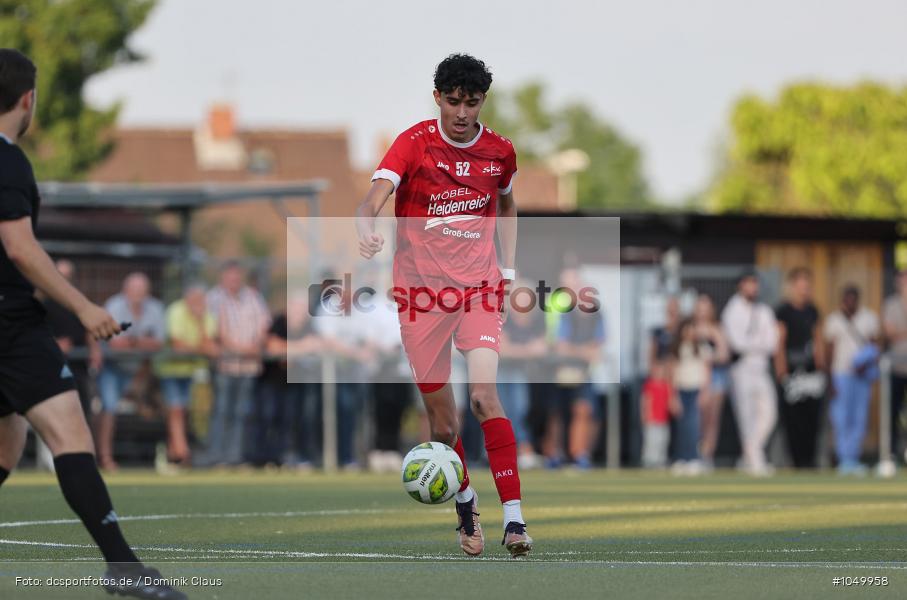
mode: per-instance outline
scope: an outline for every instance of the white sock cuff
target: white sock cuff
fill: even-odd
[[[473,489],[470,484],[467,489],[462,492],[457,492],[455,496],[455,501],[459,503],[464,503],[469,502],[475,497],[475,493]]]

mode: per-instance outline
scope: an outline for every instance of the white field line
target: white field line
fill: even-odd
[[[204,558],[224,558],[228,557],[245,558],[319,558],[334,559],[355,558],[379,560],[396,559],[430,561],[508,561],[512,559],[501,557],[466,558],[462,556],[419,554],[302,552],[296,551],[233,549],[216,549],[137,546],[136,550],[166,553],[181,553],[185,556],[170,557],[171,560],[178,558],[197,560]],[[580,552],[553,552],[542,554],[532,562],[564,562],[597,564],[615,566],[724,566],[757,567],[822,568],[888,569],[907,570],[907,563],[871,562],[838,562],[834,563],[818,562],[692,561],[618,561],[560,558],[547,558],[552,555],[560,557],[584,554]],[[59,548],[94,548],[94,545],[0,539],[0,545],[20,545]]]
[[[536,513],[605,513],[621,515],[626,508],[631,512],[681,512],[735,510],[763,511],[807,508],[814,509],[817,505],[788,504],[754,505],[743,504],[722,506],[713,506],[695,503],[684,505],[608,505],[549,507],[539,507],[532,510]],[[291,518],[302,517],[412,513],[407,509],[338,509],[331,510],[268,512],[195,513],[180,513],[149,515],[120,516],[119,521],[144,521],[194,519],[219,519],[269,517]],[[78,519],[68,518],[4,522],[0,522],[0,528],[11,528],[31,526],[81,524]],[[877,508],[881,507],[907,509],[907,502],[880,502],[874,503],[830,504],[838,508],[859,509]],[[454,510],[450,508],[437,508],[432,512],[453,514]]]
[[[268,512],[222,513],[193,513],[123,516],[118,517],[118,521],[145,521],[168,520],[197,519],[230,519],[264,517],[279,517],[284,518],[325,516],[358,515],[405,513],[410,511],[399,509],[339,509],[337,510]],[[45,525],[55,525],[82,524],[79,519],[58,519],[0,522],[0,528],[10,528]],[[453,509],[442,509],[448,512],[453,513]]]

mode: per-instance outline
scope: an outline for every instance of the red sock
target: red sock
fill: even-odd
[[[500,499],[502,503],[512,500],[520,500],[520,482],[517,465],[516,441],[511,423],[509,419],[501,417],[489,419],[481,424],[485,438],[485,443],[489,464]]]
[[[469,484],[469,478],[466,463],[465,453],[460,436],[458,434],[454,448],[455,452],[457,453],[463,465],[464,475],[464,480],[458,491],[462,492],[468,488]]]

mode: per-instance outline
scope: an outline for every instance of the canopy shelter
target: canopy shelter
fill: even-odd
[[[319,196],[327,187],[327,180],[317,179],[311,181],[267,183],[128,184],[47,182],[39,185],[43,207],[54,209],[60,213],[74,211],[102,211],[107,215],[116,210],[150,213],[176,213],[180,220],[179,242],[174,246],[149,243],[140,239],[131,241],[108,241],[71,236],[43,241],[46,248],[53,253],[82,254],[101,254],[126,258],[137,256],[151,256],[174,260],[179,263],[182,282],[186,284],[191,279],[194,254],[190,233],[194,211],[211,206],[259,200],[269,202],[278,213],[285,217],[293,216],[286,204],[287,200],[306,199],[310,218],[319,216]],[[307,232],[298,232],[304,237],[318,236],[317,227]],[[57,218],[57,224],[66,223],[66,218]]]

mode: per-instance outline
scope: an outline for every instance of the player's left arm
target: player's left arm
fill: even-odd
[[[517,209],[512,190],[508,192],[500,194],[498,200],[499,211],[498,213],[497,228],[502,254],[502,268],[507,269],[515,269],[515,257],[517,238]]]
[[[515,277],[515,257],[517,238],[517,210],[512,189],[505,193],[499,193],[498,202],[499,209],[497,223],[497,230],[502,256],[502,263],[501,268],[505,285],[510,285]],[[502,305],[502,319],[507,322],[509,302],[506,297]]]

